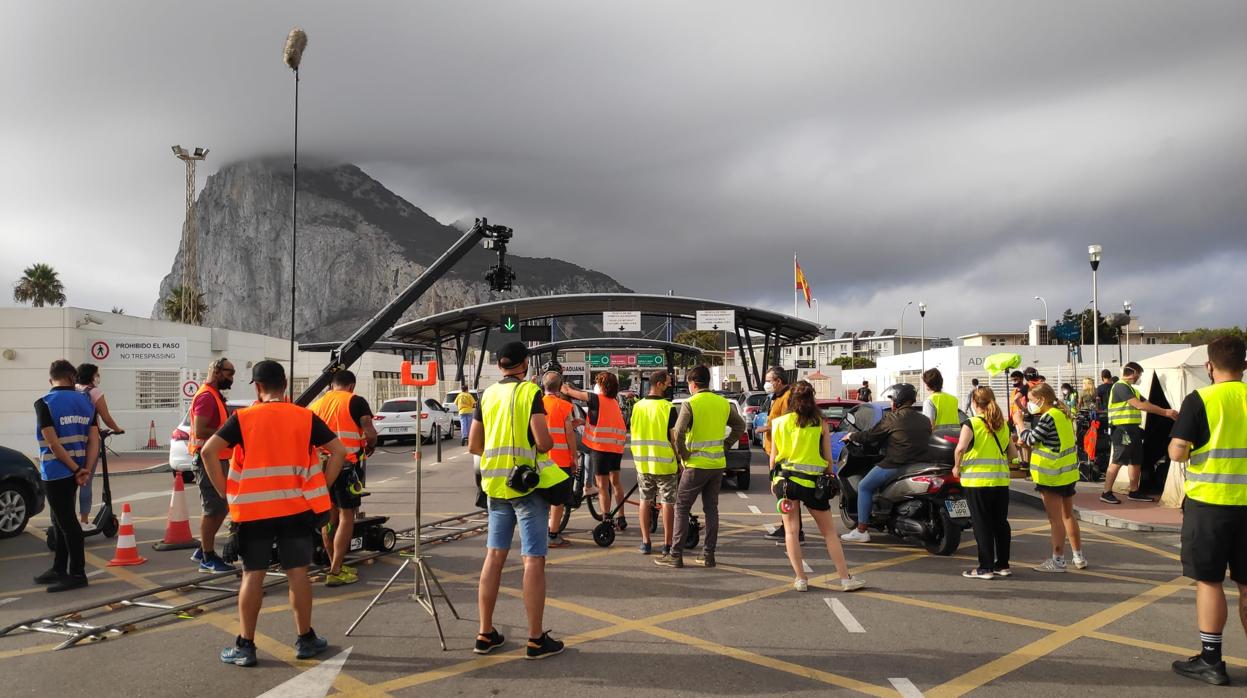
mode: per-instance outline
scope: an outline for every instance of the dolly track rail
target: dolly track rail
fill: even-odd
[[[0,637],[19,630],[60,635],[66,638],[55,650],[65,649],[85,640],[101,640],[135,631],[141,626],[170,618],[189,619],[203,612],[207,606],[237,597],[238,587],[222,585],[241,578],[241,570],[206,576],[202,575],[98,601],[49,614],[45,614],[0,628]],[[482,509],[422,524],[421,544],[451,542],[483,530],[488,526]],[[364,562],[415,548],[414,527],[396,531],[398,537],[412,541],[385,552],[374,552],[353,558],[351,562]],[[97,621],[102,616],[136,608],[153,609],[150,613],[96,625],[83,618],[84,614],[97,611],[90,620]],[[187,594],[206,591],[207,596],[178,604],[162,603],[154,597],[168,593]],[[270,571],[263,585],[264,589],[281,585],[287,580],[284,574]],[[323,566],[314,571],[324,571]]]

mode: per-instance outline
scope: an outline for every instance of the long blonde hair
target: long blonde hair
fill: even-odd
[[[981,416],[989,430],[994,433],[1000,430],[1005,424],[1005,418],[997,403],[995,394],[990,387],[980,386],[971,393],[971,400],[982,412]]]
[[[1058,400],[1052,387],[1046,383],[1041,383],[1029,389],[1028,401],[1038,399],[1050,404],[1052,409],[1056,409],[1060,411],[1068,418],[1072,419],[1073,416],[1068,406],[1063,401]]]

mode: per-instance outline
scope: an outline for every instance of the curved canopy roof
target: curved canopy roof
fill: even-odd
[[[609,337],[610,338],[564,340],[540,345],[529,349],[532,355],[552,354],[569,349],[649,349],[689,356],[700,356],[704,351],[700,348],[695,346],[658,340],[641,338]]]
[[[608,311],[639,311],[644,316],[663,318],[671,317],[693,319],[698,310],[734,310],[738,328],[722,328],[757,334],[771,334],[781,344],[797,343],[813,339],[820,335],[820,327],[816,323],[781,313],[713,300],[675,296],[625,293],[555,295],[503,300],[449,311],[396,326],[391,336],[400,341],[421,344],[434,344],[448,336],[475,332],[488,327],[497,327],[504,315],[515,315],[522,321],[592,315]]]

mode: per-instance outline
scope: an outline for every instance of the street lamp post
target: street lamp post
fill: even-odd
[[[817,298],[812,298],[812,301],[815,312],[816,320],[816,324],[819,325],[820,333],[821,335],[822,326],[819,317],[819,302]]]
[[[1130,362],[1129,337],[1129,326],[1130,318],[1133,307],[1132,302],[1128,300],[1123,302],[1123,307],[1127,320],[1125,327],[1125,360]]]
[[[909,306],[913,305],[914,301],[910,300],[903,306],[900,318],[899,329],[899,341],[897,354],[904,354],[904,334],[903,330],[904,326],[904,320],[905,314]]]
[[[1098,269],[1102,256],[1102,245],[1093,244],[1088,247],[1089,262],[1092,270],[1092,284],[1093,296],[1092,301],[1093,315],[1092,319],[1093,329],[1093,352],[1095,367],[1095,372],[1099,370],[1100,361],[1099,352],[1099,334],[1098,327],[1099,323],[1098,302]]]
[[[921,369],[922,373],[925,373],[925,316],[927,309],[925,302],[920,302],[918,306],[921,320],[920,325],[920,341]],[[923,384],[923,393],[925,396],[925,384]]]
[[[1033,299],[1039,301],[1043,304],[1044,312],[1044,332],[1048,333],[1048,322],[1049,318],[1048,311],[1048,307],[1045,299],[1041,296],[1036,295]],[[1038,360],[1037,347],[1040,342],[1040,338],[1037,335],[1036,340],[1036,345],[1034,349],[1034,357],[1037,363]]]

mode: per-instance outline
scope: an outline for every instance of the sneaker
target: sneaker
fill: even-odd
[[[1200,655],[1196,655],[1187,660],[1177,660],[1172,663],[1172,668],[1175,673],[1185,677],[1202,681],[1214,685],[1228,685],[1230,682],[1224,661],[1214,664],[1210,664]]]
[[[665,556],[670,556],[672,548],[670,545],[664,545],[661,550],[661,554]]]
[[[204,559],[200,562],[199,571],[202,573],[218,573],[236,571],[237,568],[233,565],[226,563],[217,553],[213,552],[204,554]]]
[[[872,540],[868,532],[857,530],[856,529],[848,533],[840,535],[841,541],[856,543],[868,543]]]
[[[714,554],[713,552],[704,552],[698,556],[695,561],[698,565],[708,568],[714,568],[716,565]]]
[[[359,579],[357,575],[348,571],[344,568],[341,572],[336,574],[332,573],[326,573],[325,578],[325,583],[327,587],[335,587],[357,583]]]
[[[1127,498],[1131,501],[1154,503],[1156,499],[1144,494],[1140,491],[1128,492]]]
[[[962,572],[963,577],[975,579],[991,579],[996,575],[990,570],[982,568],[978,568],[976,569],[970,569]]]
[[[357,575],[357,569],[350,565],[343,563],[341,566],[341,571],[353,575]]]
[[[50,569],[34,577],[34,584],[46,585],[55,583],[61,581],[65,575],[62,573],[54,569]]]
[[[564,548],[570,546],[570,542],[565,539],[560,535],[557,535],[549,539],[548,544],[548,548]]]
[[[494,628],[492,628],[488,634],[481,634],[477,636],[473,652],[477,654],[487,654],[503,644],[506,639]]]
[[[46,592],[55,593],[82,588],[88,586],[88,578],[84,575],[74,575],[70,574],[60,578],[59,580],[46,588]]]
[[[314,629],[310,629],[306,635],[300,635],[296,640],[294,644],[297,659],[310,659],[325,651],[328,647],[328,641],[321,637],[316,636]]]
[[[621,515],[616,519],[614,521],[615,528],[619,531],[625,530],[627,526],[627,521],[625,517]]]
[[[1033,568],[1035,571],[1047,573],[1063,573],[1067,572],[1067,567],[1065,561],[1058,561],[1053,558],[1049,557],[1042,563]]]
[[[808,586],[808,579],[796,578],[794,581],[794,589],[798,592],[807,592],[809,587]]]
[[[203,562],[203,552],[202,547],[197,547],[195,551],[190,558],[192,561],[199,562]]]
[[[864,588],[867,584],[859,578],[853,577],[839,580],[841,592],[852,592]]]
[[[1011,577],[1013,574],[1010,568],[1006,568],[994,569],[992,571],[993,576],[1004,578]]]
[[[638,547],[638,552],[643,555],[650,555],[652,552],[652,544],[648,542],[641,542]]]
[[[781,525],[773,530],[765,533],[763,538],[783,542],[785,538],[785,527]]]
[[[534,639],[530,638],[527,644],[525,659],[532,660],[541,659],[559,654],[564,651],[565,647],[564,642],[550,638],[548,630],[538,638]]]
[[[1100,497],[1100,501],[1108,504],[1117,505],[1121,503],[1114,493],[1110,492],[1103,492]]]
[[[1073,568],[1079,570],[1086,569],[1088,566],[1085,556],[1080,553],[1073,553],[1072,555],[1071,564]]]
[[[241,646],[237,642],[234,646],[230,646],[222,649],[219,655],[221,662],[242,667],[252,667],[257,665],[257,650],[254,642],[248,642],[245,646]]]
[[[683,568],[684,566],[682,555],[665,554],[658,558],[654,559],[654,563],[659,566],[664,566],[674,568]]]

